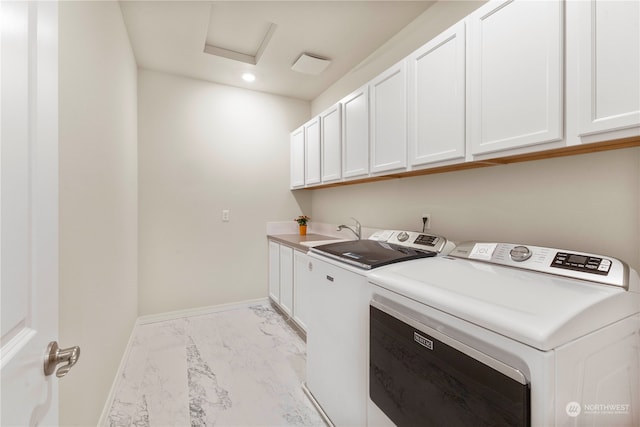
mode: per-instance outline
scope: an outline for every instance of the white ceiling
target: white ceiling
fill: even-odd
[[[240,87],[307,100],[312,100],[342,76],[352,69],[435,2],[424,0],[402,1],[210,1],[128,1],[120,1],[124,19],[139,67]],[[291,71],[291,66],[303,52],[330,59],[331,63],[325,71],[316,76]],[[222,56],[205,53],[205,45],[213,46],[213,51],[233,55],[237,58],[250,61],[257,56],[257,65]],[[257,77],[256,81],[247,84],[240,78],[243,71],[252,71]]]

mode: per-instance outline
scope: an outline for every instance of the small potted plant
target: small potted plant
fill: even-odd
[[[311,218],[305,215],[301,215],[294,219],[299,225],[299,231],[301,236],[305,236],[306,234],[307,228],[307,224],[310,219]]]

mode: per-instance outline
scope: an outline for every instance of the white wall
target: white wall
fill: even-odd
[[[60,165],[59,175],[60,249],[60,343],[63,347],[77,345],[81,347],[80,361],[60,383],[60,425],[96,425],[100,415],[137,315],[137,147],[136,88],[137,68],[123,22],[118,2],[60,2],[59,15],[59,143]]]
[[[309,103],[291,99],[140,69],[138,78],[139,128],[139,314],[144,315],[258,298],[267,297],[267,244],[265,236],[265,222],[292,218],[308,210],[309,193],[289,192],[289,131],[309,117]],[[221,222],[222,209],[230,209],[230,222]]]

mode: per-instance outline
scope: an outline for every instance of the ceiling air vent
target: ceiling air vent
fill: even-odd
[[[304,53],[296,60],[296,62],[292,65],[291,69],[298,72],[306,74],[317,75],[321,73],[330,65],[331,61],[327,59],[317,56]]]

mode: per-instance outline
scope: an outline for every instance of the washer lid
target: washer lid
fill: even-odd
[[[453,247],[452,243],[448,242],[445,237],[408,231],[382,230],[373,234],[366,240],[350,240],[311,247],[310,252],[322,255],[367,270],[376,268],[390,264],[403,261],[434,256],[449,253]]]
[[[627,291],[623,288],[553,275],[458,258],[442,257],[405,262],[374,271],[368,275],[370,282],[447,313],[544,351],[550,350],[628,316],[640,312],[640,293]],[[629,279],[637,284],[638,274],[631,269]]]
[[[437,256],[437,252],[415,249],[383,241],[369,240],[353,240],[342,242],[332,243],[311,248],[311,252],[320,254],[365,269],[371,269],[398,262],[420,258]]]

